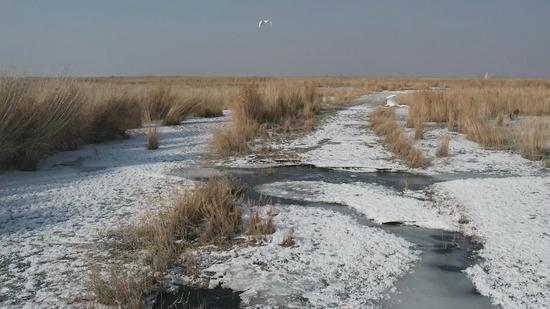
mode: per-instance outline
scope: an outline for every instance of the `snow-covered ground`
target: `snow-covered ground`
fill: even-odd
[[[543,163],[539,161],[531,161],[522,157],[518,154],[507,151],[483,149],[480,145],[473,141],[469,140],[462,134],[455,132],[450,132],[445,128],[441,128],[433,123],[426,126],[426,131],[422,140],[418,141],[417,146],[424,151],[428,157],[433,159],[432,166],[418,172],[432,175],[460,173],[466,173],[482,175],[487,174],[497,176],[530,175],[540,174],[545,171],[541,168]],[[436,150],[440,143],[441,137],[445,133],[449,133],[449,156],[440,158],[435,156]],[[412,135],[414,135],[413,130],[415,129],[410,129]]]
[[[211,129],[227,119],[223,118],[190,120],[179,126],[162,128],[160,149],[152,151],[146,149],[144,136],[136,129],[130,139],[95,145],[87,145],[76,151],[57,153],[44,162],[36,172],[7,171],[0,175],[0,307],[12,308],[63,307],[78,300],[85,288],[90,255],[96,254],[96,243],[102,231],[121,222],[127,222],[145,210],[159,204],[154,201],[162,196],[167,197],[175,183],[187,183],[184,179],[166,176],[166,171],[172,168],[191,165],[204,151]]]
[[[467,269],[467,273],[481,293],[491,296],[492,300],[505,308],[548,308],[550,304],[550,177],[520,177],[455,180],[434,185],[438,201],[443,205],[462,208],[467,219],[466,232],[480,237],[484,247],[479,252],[483,260],[480,264]]]
[[[404,91],[387,91],[363,96],[357,100],[360,104],[339,111],[328,119],[323,125],[312,133],[283,146],[294,150],[300,153],[299,157],[302,162],[320,167],[333,167],[359,168],[365,171],[386,170],[405,170],[406,166],[392,159],[392,155],[378,142],[378,138],[367,128],[368,120],[368,114],[374,106],[383,102],[387,96],[404,93]],[[303,152],[304,148],[308,151]]]
[[[294,199],[318,202],[335,203],[346,205],[364,214],[369,218],[380,224],[388,222],[398,222],[430,228],[454,231],[459,230],[455,219],[444,209],[437,209],[432,201],[425,200],[425,195],[421,192],[408,191],[403,195],[390,188],[375,184],[361,183],[337,184],[318,181],[292,181],[272,183],[260,186],[258,190],[266,195]]]
[[[413,249],[411,243],[377,228],[368,227],[357,223],[354,219],[331,210],[289,205],[276,208],[277,231],[268,237],[266,245],[255,247],[240,247],[221,254],[230,257],[227,262],[214,265],[204,271],[223,286],[239,291],[245,305],[281,306],[285,308],[341,308],[345,306],[352,308],[360,308],[371,307],[390,292],[396,280],[407,272],[418,258],[418,252]],[[288,247],[280,246],[285,230],[291,228],[294,232],[295,245]]]

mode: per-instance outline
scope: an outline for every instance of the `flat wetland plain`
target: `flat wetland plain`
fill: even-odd
[[[547,224],[550,219],[550,79],[463,78],[291,77],[174,77],[32,78],[3,76],[0,81],[0,307],[85,307],[106,306],[130,308],[201,307],[400,308],[491,308],[548,307],[550,303],[550,243]]]

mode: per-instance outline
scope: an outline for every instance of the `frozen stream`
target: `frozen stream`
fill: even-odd
[[[273,183],[308,181],[343,184],[348,183],[363,183],[380,185],[395,190],[397,194],[403,194],[405,181],[410,190],[420,190],[436,182],[432,177],[399,172],[391,173],[369,173],[301,166],[279,167],[267,169],[245,169],[239,168],[223,169],[223,173],[233,176],[251,188],[248,195],[252,199],[267,198],[280,207],[311,207],[331,210],[352,218],[359,224],[384,230],[413,243],[417,250],[421,250],[420,259],[413,267],[412,272],[397,281],[396,290],[389,294],[389,298],[378,303],[381,308],[493,308],[488,298],[480,295],[471,282],[462,271],[476,263],[475,246],[468,238],[458,233],[435,229],[429,229],[408,225],[404,225],[399,222],[388,222],[384,224],[377,224],[362,214],[351,208],[340,204],[312,201],[308,196],[287,198],[262,194],[259,189]],[[203,175],[212,174],[215,170],[184,169],[174,171],[174,175],[199,178]]]

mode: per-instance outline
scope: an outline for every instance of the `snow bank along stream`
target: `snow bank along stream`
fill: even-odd
[[[354,308],[371,307],[398,308],[488,308],[492,307],[488,299],[480,295],[462,271],[476,263],[473,243],[469,239],[456,232],[439,229],[430,229],[414,226],[414,222],[408,221],[409,226],[396,221],[380,223],[369,219],[360,209],[351,207],[345,201],[327,200],[322,193],[328,190],[319,184],[341,186],[352,184],[367,184],[381,188],[360,187],[356,192],[344,192],[368,205],[373,200],[371,194],[377,194],[396,204],[402,203],[407,204],[419,198],[411,190],[420,190],[432,184],[434,180],[428,176],[420,176],[407,173],[364,173],[346,170],[337,170],[304,166],[264,169],[223,169],[222,173],[231,175],[254,189],[249,192],[249,197],[256,200],[270,200],[277,208],[276,222],[282,223],[279,230],[292,225],[298,245],[289,248],[267,245],[265,250],[260,247],[253,251],[272,251],[247,255],[245,259],[238,257],[208,269],[214,272],[218,284],[240,291],[245,305],[292,305],[296,307],[335,307],[346,305]],[[319,254],[307,259],[293,259],[292,256],[307,256],[310,241],[318,242],[317,246],[330,246],[338,258],[331,263],[325,263],[331,256],[323,256],[331,249],[318,250]],[[396,241],[401,239],[407,245],[387,256],[386,248],[388,240]],[[321,233],[310,235],[305,225],[311,225],[316,229],[326,229]],[[350,243],[356,253],[349,258],[347,250]],[[184,169],[173,171],[177,175],[190,175]],[[382,254],[382,259],[373,264],[373,255]],[[403,180],[408,179],[410,188],[404,191]],[[343,194],[334,193],[334,199],[345,198]],[[330,218],[331,224],[324,225],[326,216]],[[382,239],[374,241],[370,239],[381,235]],[[292,217],[287,214],[297,214],[302,217]],[[375,192],[384,187],[385,193]],[[338,234],[342,229],[346,231],[343,236]],[[286,258],[273,259],[279,254]],[[356,226],[365,227],[355,232]],[[399,240],[393,247],[398,248]],[[281,240],[275,235],[276,242]]]
[[[294,177],[261,185],[255,190],[282,199],[280,209],[296,209],[300,202],[310,204],[304,209],[319,209],[335,211],[341,214],[346,209],[333,204],[346,205],[353,223],[357,223],[357,217],[365,216],[377,224],[390,223],[397,221],[434,230],[458,231],[473,237],[483,245],[476,259],[465,259],[461,268],[442,266],[443,269],[465,270],[458,275],[471,281],[469,296],[479,294],[490,297],[491,305],[499,305],[505,308],[545,308],[550,306],[550,274],[550,247],[548,233],[550,191],[548,170],[539,162],[530,161],[512,152],[484,149],[474,142],[467,140],[462,134],[450,132],[449,157],[434,158],[432,166],[426,169],[411,169],[397,160],[379,143],[378,138],[368,127],[368,114],[388,96],[399,92],[386,92],[367,95],[359,99],[356,105],[337,112],[314,132],[296,140],[272,146],[284,152],[296,154],[297,159],[292,162],[331,170],[329,180],[322,177]],[[418,307],[434,306],[447,307],[454,303],[442,291],[434,293],[442,298],[433,298],[431,304],[424,302],[439,287],[445,286],[445,277],[436,271],[427,274],[440,274],[434,277],[414,273],[422,271],[423,260],[412,266],[413,274],[404,276],[403,268],[392,279],[389,290],[395,285],[398,292],[391,294],[389,303],[383,301],[384,296],[359,299],[347,298],[348,304],[393,306]],[[427,124],[424,139],[415,143],[427,156],[432,157],[442,135],[448,131],[434,124]],[[280,165],[280,160],[270,161],[252,156],[223,163],[227,166],[238,167]],[[489,306],[486,298],[462,296],[457,299],[459,307]],[[387,174],[381,178],[373,172],[410,172],[403,176],[403,180],[390,184],[384,179],[400,174]],[[399,238],[409,241],[413,249],[409,253],[418,256],[426,255],[413,240],[400,233]],[[218,280],[228,286],[240,281],[230,274]],[[397,113],[402,121],[406,120],[407,106],[397,106]],[[418,192],[425,184],[422,175],[427,176],[431,185]],[[347,170],[346,177],[337,177],[337,170]],[[417,282],[436,283],[434,288]],[[416,233],[422,234],[422,229],[409,227]],[[408,186],[411,190],[399,192],[402,186]],[[314,223],[325,224],[322,216]],[[266,174],[260,177],[268,177],[272,170],[268,168]],[[374,226],[387,232],[387,226]],[[234,285],[244,291],[248,286]],[[346,242],[336,242],[338,246],[345,246]],[[218,273],[227,274],[221,266]],[[414,259],[408,259],[405,263],[414,263]]]

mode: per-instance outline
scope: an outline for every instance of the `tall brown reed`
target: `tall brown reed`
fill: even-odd
[[[448,156],[449,148],[449,135],[450,134],[446,133],[442,135],[440,143],[436,151],[436,156],[439,157],[444,157]]]
[[[483,146],[494,148],[508,148],[514,146],[513,136],[506,135],[504,131],[497,128],[503,124],[503,116],[518,108],[523,115],[550,115],[550,88],[537,83],[527,84],[518,83],[520,86],[496,87],[469,88],[446,90],[430,90],[418,91],[404,96],[400,99],[410,106],[409,118],[422,118],[426,121],[433,121],[442,124],[446,123],[451,131],[456,129],[460,132],[465,133],[469,138],[478,142]],[[489,121],[496,118],[497,127],[492,126]]]
[[[38,162],[54,149],[56,144],[61,140],[61,133],[68,128],[75,125],[80,118],[80,113],[85,99],[74,84],[68,80],[60,79],[36,82],[23,78],[0,77],[0,166],[6,166],[15,165],[18,169],[27,170],[36,169]]]
[[[320,108],[320,101],[312,84],[306,83],[296,85],[286,84],[270,84],[262,88],[256,85],[246,85],[242,87],[236,101],[232,106],[233,127],[222,129],[215,131],[211,143],[213,150],[218,154],[223,156],[247,154],[251,151],[250,143],[267,129],[290,131],[288,124],[293,123],[293,127],[312,128],[311,120]]]
[[[395,120],[395,110],[392,108],[378,107],[369,114],[370,126],[376,134],[382,137],[385,147],[408,165],[414,168],[423,168],[430,165],[430,159],[425,158],[421,150],[417,149],[406,135],[403,128]]]

